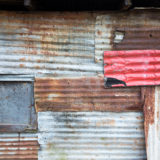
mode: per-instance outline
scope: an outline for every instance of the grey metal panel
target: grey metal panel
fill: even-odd
[[[76,159],[77,160],[84,160],[88,159],[105,160],[142,160],[146,159],[143,124],[143,114],[138,112],[115,113],[111,112],[39,112],[38,114],[39,132],[38,137],[41,148],[39,152],[39,160],[63,159],[68,160]]]
[[[21,132],[30,129],[36,129],[36,114],[34,110],[34,104],[33,97],[34,93],[33,92],[33,86],[32,82],[0,82],[0,93],[2,93],[0,96],[0,132]]]

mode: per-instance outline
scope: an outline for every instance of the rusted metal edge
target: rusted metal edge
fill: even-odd
[[[148,144],[148,136],[149,126],[153,124],[154,122],[155,106],[155,87],[142,87],[141,90],[142,100],[143,98],[144,104],[143,108],[144,114],[144,121],[145,133],[145,137],[146,147]]]
[[[142,93],[144,100],[144,121],[145,139],[147,156],[147,160],[159,160],[160,158],[160,152],[159,154],[160,146],[160,140],[159,125],[159,121],[160,117],[159,112],[159,108],[160,88],[158,87],[146,87],[142,88]]]

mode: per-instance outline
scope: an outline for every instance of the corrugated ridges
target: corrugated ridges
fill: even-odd
[[[90,159],[103,160],[109,159],[112,160],[129,160],[133,159],[135,160],[146,159],[143,124],[143,114],[138,112],[121,113],[105,112],[38,112],[39,132],[39,142],[41,146],[42,150],[39,151],[39,160],[58,159],[73,160],[92,160]]]
[[[156,49],[160,49],[160,25],[159,20],[160,22],[160,14],[158,10],[145,10],[139,9],[141,10],[135,10],[127,12],[120,12],[101,15],[97,16],[96,21],[95,42],[95,56],[96,62],[102,62],[103,60],[103,52],[105,51],[118,50],[133,50]],[[117,31],[122,33],[124,34],[124,38],[118,42],[115,41]]]
[[[93,76],[98,74],[102,74],[103,70],[102,66],[94,63],[94,44],[95,22],[95,15],[88,13],[32,13],[34,14],[29,13],[25,14],[12,12],[0,12],[0,73],[9,74],[13,73],[18,74],[33,74],[37,76],[54,77],[60,76],[64,77],[75,76]]]
[[[11,133],[13,134],[5,133],[1,133],[0,136],[0,160],[34,160],[38,160],[38,148],[39,150],[38,137],[34,134],[23,134]]]
[[[127,86],[149,85],[159,85],[160,83],[160,50],[134,50],[130,51],[108,51],[104,52],[104,65],[105,63],[104,70],[104,75],[107,77],[115,78],[121,80],[125,82]]]
[[[105,89],[104,86],[104,82],[103,78],[92,77],[86,78],[88,77],[84,78],[77,78],[55,79],[47,79],[43,78],[39,79],[36,79],[34,92],[35,94],[36,107],[38,111],[50,111],[48,110],[55,111],[91,111],[95,110],[104,111],[138,111],[142,110],[142,108],[141,93],[140,88],[132,87],[134,88],[123,88]]]

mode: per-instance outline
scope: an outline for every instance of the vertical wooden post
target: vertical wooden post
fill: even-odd
[[[159,127],[160,119],[159,111],[160,109],[160,87],[146,87],[142,88],[142,96],[144,99],[144,122],[145,136],[146,148],[147,156],[147,160],[160,160],[160,125]]]

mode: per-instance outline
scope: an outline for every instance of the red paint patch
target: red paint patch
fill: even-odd
[[[121,81],[125,82],[127,86],[135,86],[154,85],[159,85],[160,83],[160,50],[134,50],[130,51],[108,51],[104,52],[104,73],[105,77],[113,78]],[[113,83],[113,87],[117,86],[123,86],[118,84]]]

